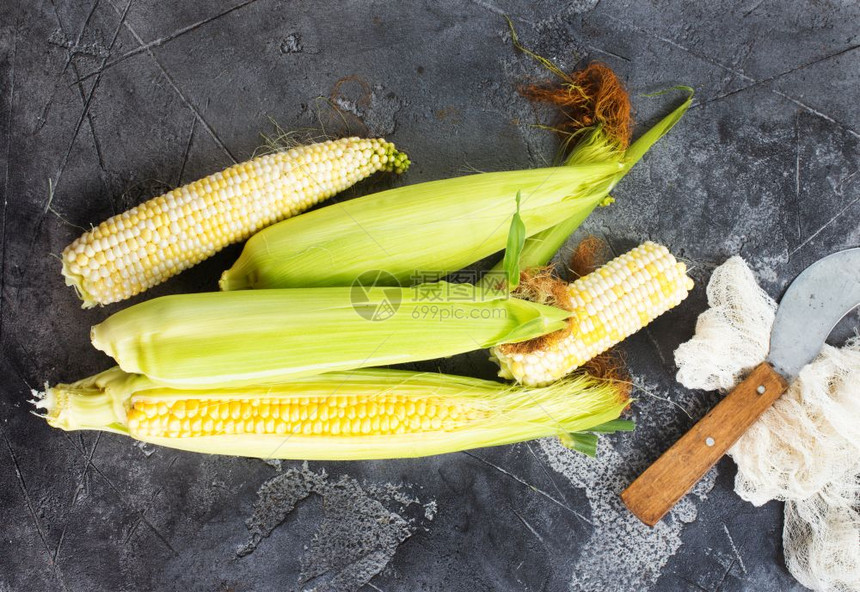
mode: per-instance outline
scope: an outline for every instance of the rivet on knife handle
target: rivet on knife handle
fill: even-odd
[[[628,487],[620,496],[626,505],[645,525],[653,526],[687,493],[774,401],[786,391],[788,383],[765,361],[755,368],[753,372]]]

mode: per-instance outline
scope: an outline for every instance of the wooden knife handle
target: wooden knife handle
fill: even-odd
[[[742,382],[629,486],[620,496],[626,505],[643,523],[653,527],[705,474],[778,397],[787,390],[788,385],[785,379],[773,369],[769,363],[763,362]]]

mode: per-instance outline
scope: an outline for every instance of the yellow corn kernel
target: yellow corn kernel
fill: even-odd
[[[171,411],[177,418],[182,419],[186,416],[186,408],[185,401],[178,401],[171,407]]]
[[[177,400],[170,405],[150,402],[143,398],[135,400],[128,414],[128,427],[132,435],[158,437],[181,438],[193,436],[211,436],[236,433],[255,434],[349,435],[357,436],[428,432],[450,429],[455,423],[443,424],[442,417],[460,415],[469,420],[481,418],[481,411],[467,406],[446,404],[440,398],[432,396],[404,398],[387,394],[383,396],[368,395],[341,397],[292,399],[292,404],[248,398],[223,401],[200,399]],[[346,409],[339,407],[342,401],[346,403]]]

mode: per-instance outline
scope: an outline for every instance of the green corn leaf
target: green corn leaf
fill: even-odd
[[[586,431],[562,434],[559,438],[562,444],[568,448],[587,455],[591,457],[595,457],[597,452],[598,438],[598,434],[609,434],[621,431],[628,432],[634,430],[635,424],[632,420],[620,419],[614,419],[607,422],[593,426]]]
[[[577,432],[573,433],[564,434],[559,437],[562,444],[569,449],[582,453],[590,457],[595,457],[597,453],[598,437],[596,434],[588,432]]]
[[[635,423],[633,420],[621,419],[616,419],[591,428],[591,431],[598,433],[603,433],[608,434],[622,431],[625,432],[633,431],[635,428]]]
[[[516,199],[516,210],[513,215],[509,232],[503,263],[508,284],[509,290],[513,290],[519,285],[520,275],[519,259],[526,239],[526,230],[525,225],[520,215],[521,192],[517,190]]]

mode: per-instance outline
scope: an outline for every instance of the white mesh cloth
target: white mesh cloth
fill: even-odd
[[[860,338],[853,338],[841,349],[825,346],[816,360],[804,368],[785,394],[777,401],[728,452],[739,466],[734,488],[742,498],[758,506],[772,499],[786,502],[783,541],[787,567],[799,582],[814,590],[831,592],[860,592]],[[733,257],[714,271],[706,292],[710,308],[698,318],[695,336],[675,351],[679,382],[688,388],[728,390],[741,380],[747,371],[765,359],[776,305],[759,287],[751,270],[740,257]]]

